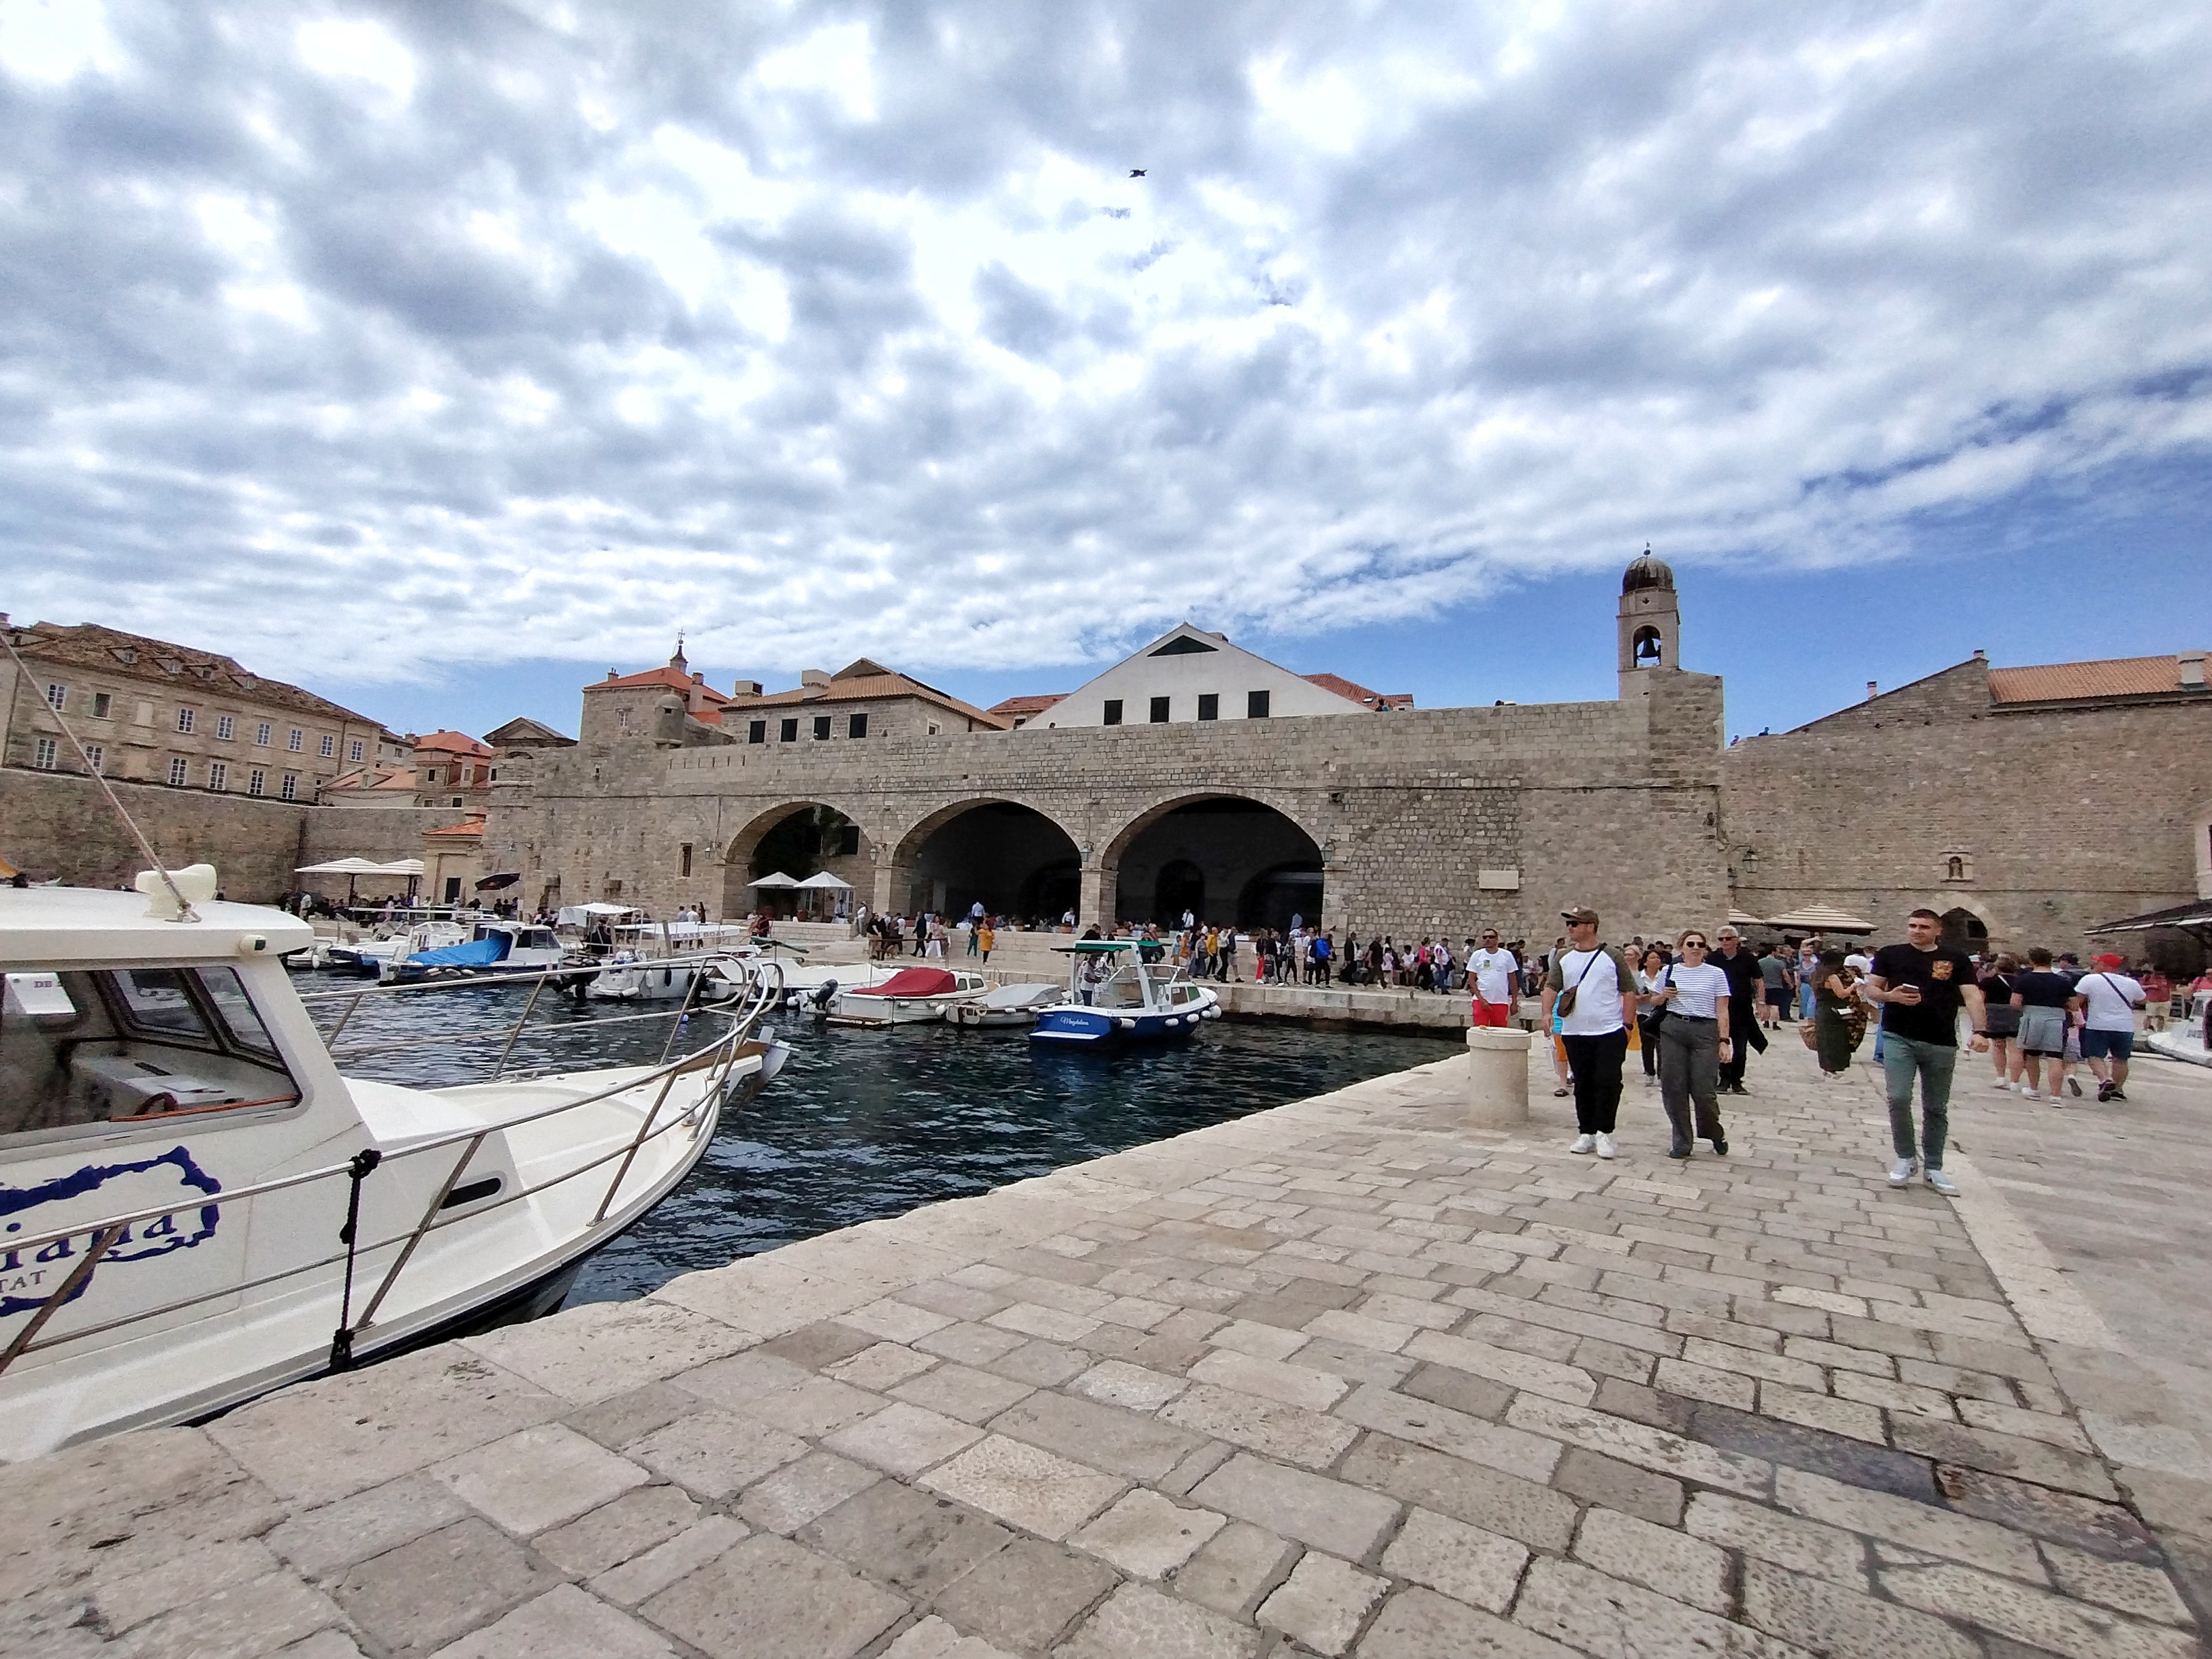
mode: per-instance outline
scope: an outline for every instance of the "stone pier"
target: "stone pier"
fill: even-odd
[[[2202,1286],[2185,1287],[2171,1318],[2197,1334],[2148,1369],[2006,1194],[2055,1190],[2016,1162],[2039,1121],[2021,1102],[1961,1114],[1960,1202],[1883,1184],[1887,1129],[1870,1074],[1824,1085],[1793,1039],[1753,1064],[1752,1097],[1729,1102],[1732,1157],[1670,1163],[1656,1100],[1632,1077],[1617,1162],[1574,1157],[1540,1048],[1534,1121],[1504,1133],[1464,1129],[1465,1056],[678,1279],[641,1302],[595,1305],[283,1392],[204,1427],[133,1433],[0,1472],[1,1650],[47,1656],[454,1656],[1149,1659],[1149,1656],[1756,1659],[2189,1659],[2212,1579],[2212,1462],[2170,1395],[2205,1352]],[[2212,1079],[2145,1064],[2130,1090],[2203,1155]],[[2077,1157],[2148,1204],[2109,1156],[2126,1110],[2066,1115]]]

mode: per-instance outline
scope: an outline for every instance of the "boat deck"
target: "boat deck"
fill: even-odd
[[[1462,1129],[1461,1057],[677,1279],[641,1302],[592,1305],[284,1392],[204,1427],[132,1434],[0,1472],[11,1573],[0,1648],[45,1653],[380,1654],[894,1655],[897,1659],[1277,1654],[1590,1656],[1873,1654],[2184,1658],[2198,1651],[2189,1600],[2212,1587],[2212,1459],[1972,1156],[1952,1158],[1964,1199],[1885,1187],[1886,1127],[1871,1073],[1824,1086],[1793,1041],[1753,1064],[1752,1097],[1729,1102],[1733,1157],[1670,1164],[1655,1101],[1632,1078],[1618,1162],[1573,1158],[1542,1060],[1531,1128],[1509,1134]],[[2189,1087],[2200,1120],[2212,1078],[2140,1067],[2136,1089]]]

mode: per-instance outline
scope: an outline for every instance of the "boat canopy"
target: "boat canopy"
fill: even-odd
[[[855,988],[847,995],[896,999],[908,999],[946,995],[958,992],[958,984],[952,972],[939,969],[917,968],[903,969],[879,984]]]
[[[465,943],[416,952],[404,959],[408,965],[468,967],[489,966],[506,959],[514,944],[514,935],[503,930],[487,930],[483,937]]]
[[[982,1006],[990,1009],[1021,1008],[1043,999],[1062,995],[1061,987],[1043,983],[1013,983],[1001,986],[989,992],[981,999]]]

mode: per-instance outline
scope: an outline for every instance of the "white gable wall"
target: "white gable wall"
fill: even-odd
[[[1122,702],[1121,724],[1149,724],[1151,699],[1168,696],[1170,724],[1197,721],[1201,694],[1217,694],[1220,720],[1247,719],[1251,691],[1264,690],[1269,694],[1269,718],[1371,713],[1359,703],[1331,692],[1279,665],[1185,623],[1108,670],[1030,722],[1030,727],[1097,726],[1105,724],[1105,703],[1113,699]],[[1152,654],[1171,641],[1188,637],[1212,649],[1161,656]]]

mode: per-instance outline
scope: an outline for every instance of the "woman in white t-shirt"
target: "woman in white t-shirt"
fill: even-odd
[[[1709,1139],[1717,1155],[1725,1155],[1729,1146],[1717,1107],[1718,1067],[1729,1048],[1730,984],[1726,972],[1707,962],[1707,939],[1703,929],[1686,929],[1677,940],[1678,961],[1662,973],[1654,993],[1657,1006],[1665,1010],[1660,1028],[1660,1071],[1662,1103],[1671,1129],[1670,1157],[1686,1160],[1692,1154],[1694,1138]]]

